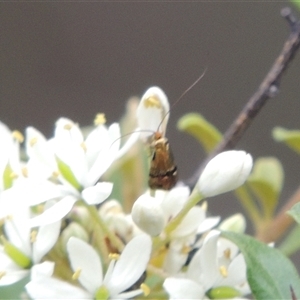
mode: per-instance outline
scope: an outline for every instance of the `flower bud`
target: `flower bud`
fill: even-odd
[[[61,249],[63,253],[66,253],[66,247],[67,243],[71,236],[72,237],[77,237],[87,242],[89,240],[89,236],[85,229],[79,224],[75,222],[71,222],[62,232],[61,237],[60,243],[61,241]]]
[[[165,225],[164,216],[163,212],[161,208],[160,201],[148,195],[144,194],[137,199],[132,208],[132,213],[131,211],[132,218],[136,225],[142,230],[152,236],[156,236],[161,233]]]
[[[238,233],[244,233],[246,229],[246,222],[245,218],[242,214],[238,213],[231,216],[226,219],[219,225],[219,229],[223,231],[230,231]]]
[[[230,151],[222,152],[209,161],[199,178],[197,185],[200,192],[202,196],[206,197],[210,197],[230,191],[235,189],[242,185],[246,180],[250,173],[252,168],[253,162],[251,155],[246,153],[245,151],[240,151],[232,150]]]

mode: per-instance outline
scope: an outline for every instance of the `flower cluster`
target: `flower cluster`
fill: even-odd
[[[47,139],[35,128],[27,127],[24,138],[20,132],[12,131],[4,124],[0,122],[0,136],[2,140],[0,163],[0,208],[1,230],[0,263],[0,286],[10,285],[27,277],[26,291],[32,299],[50,298],[55,299],[78,298],[91,299],[130,299],[142,294],[152,298],[165,296],[174,299],[188,298],[195,299],[242,297],[250,292],[246,277],[246,265],[243,257],[236,245],[221,237],[221,229],[244,232],[245,226],[243,215],[235,215],[220,224],[220,217],[207,217],[207,201],[197,205],[201,200],[235,189],[244,183],[252,169],[252,157],[243,151],[230,151],[219,154],[207,164],[192,192],[187,186],[179,185],[170,190],[147,190],[135,200],[130,213],[122,208],[122,199],[114,199],[111,195],[115,182],[102,180],[104,174],[129,151],[139,137],[155,153],[155,149],[151,148],[151,137],[158,130],[164,138],[168,119],[169,104],[166,95],[157,86],[148,90],[142,98],[137,110],[138,128],[121,148],[120,127],[116,123],[106,127],[104,114],[97,115],[94,128],[85,136],[77,124],[66,118],[60,118],[56,123],[53,137]],[[24,148],[19,147],[25,139]]]

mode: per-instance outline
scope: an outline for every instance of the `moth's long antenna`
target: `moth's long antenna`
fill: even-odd
[[[168,112],[166,112],[166,113],[162,119],[158,127],[159,128],[162,124],[165,118],[169,115],[171,110],[185,95],[200,81],[204,76],[208,68],[209,67],[206,67],[201,75],[197,78],[195,82],[186,89],[177,99],[171,106]]]

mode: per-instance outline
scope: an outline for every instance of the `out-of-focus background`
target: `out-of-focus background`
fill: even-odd
[[[197,143],[190,137],[176,130],[176,121],[185,113],[193,111],[199,112],[224,132],[262,80],[280,51],[289,31],[287,23],[280,15],[280,10],[289,3],[259,2],[255,3],[223,2],[210,3],[206,2],[176,3],[117,2],[27,3],[2,3],[0,13],[1,42],[0,95],[0,120],[13,129],[24,130],[26,126],[33,125],[50,138],[53,131],[55,120],[62,116],[68,117],[83,126],[91,124],[96,113],[105,112],[109,123],[118,121],[124,112],[127,98],[134,95],[141,96],[150,85],[157,85],[163,88],[172,103],[193,83],[206,67],[208,68],[204,78],[172,109],[167,133],[180,171],[181,180],[188,178],[205,156]],[[254,157],[274,155],[284,161],[286,181],[281,201],[287,198],[299,184],[300,174],[300,158],[284,146],[276,143],[271,139],[271,130],[276,124],[291,128],[300,128],[300,88],[299,79],[300,57],[299,53],[283,79],[279,96],[268,102],[237,147],[251,153]],[[231,194],[209,200],[209,207],[212,214],[219,214],[225,217],[241,209]]]

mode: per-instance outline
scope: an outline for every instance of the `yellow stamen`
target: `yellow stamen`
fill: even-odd
[[[63,126],[65,127],[62,127],[66,130],[71,130],[73,126],[73,124],[71,123],[69,123]]]
[[[30,239],[31,243],[32,243],[36,242],[37,232],[38,231],[34,230],[32,231],[31,231],[30,235]]]
[[[148,286],[144,283],[143,282],[140,286],[140,287],[142,290],[144,294],[144,296],[148,296],[150,294],[150,290],[151,291],[149,286]]]
[[[18,174],[14,172],[11,172],[9,176],[11,179],[15,179],[18,178]]]
[[[206,201],[204,202],[203,202],[201,206],[202,210],[206,212],[208,207],[207,201]]]
[[[228,276],[228,272],[226,267],[225,266],[221,266],[220,265],[219,270],[222,276],[226,278]]]
[[[87,150],[87,148],[85,143],[83,141],[80,146],[81,146],[85,153]]]
[[[161,108],[161,103],[155,96],[152,96],[148,97],[146,100],[145,98],[144,105],[147,108],[151,107],[155,107],[159,109]]]
[[[11,215],[6,215],[6,217],[5,217],[7,221],[12,221],[13,220],[13,216]]]
[[[23,167],[21,171],[22,171],[22,175],[27,178],[28,176],[28,169],[25,167]]]
[[[119,254],[115,253],[110,253],[109,255],[109,259],[114,260],[118,260],[120,256]]]
[[[44,212],[44,205],[42,204],[38,205],[36,207],[36,211],[39,215],[40,214]]]
[[[231,253],[231,252],[230,248],[226,248],[228,249],[224,250],[224,254],[225,258],[230,259]]]
[[[59,171],[54,171],[53,170],[52,175],[54,178],[58,178],[60,174]]]
[[[12,137],[18,141],[20,143],[22,143],[24,141],[24,137],[22,133],[20,131],[16,130],[15,129],[12,133]]]
[[[182,250],[181,248],[181,253],[183,254],[187,254],[191,251],[191,247],[187,246],[183,246]]]
[[[36,137],[32,138],[29,142],[30,147],[32,147],[37,143],[38,139],[39,138]]]
[[[6,274],[6,272],[4,271],[0,271],[0,281]]]
[[[94,125],[102,125],[106,123],[106,118],[104,113],[98,113],[95,118],[94,121]]]
[[[72,276],[72,280],[77,280],[79,277],[81,273],[81,269],[79,267],[74,273]]]

